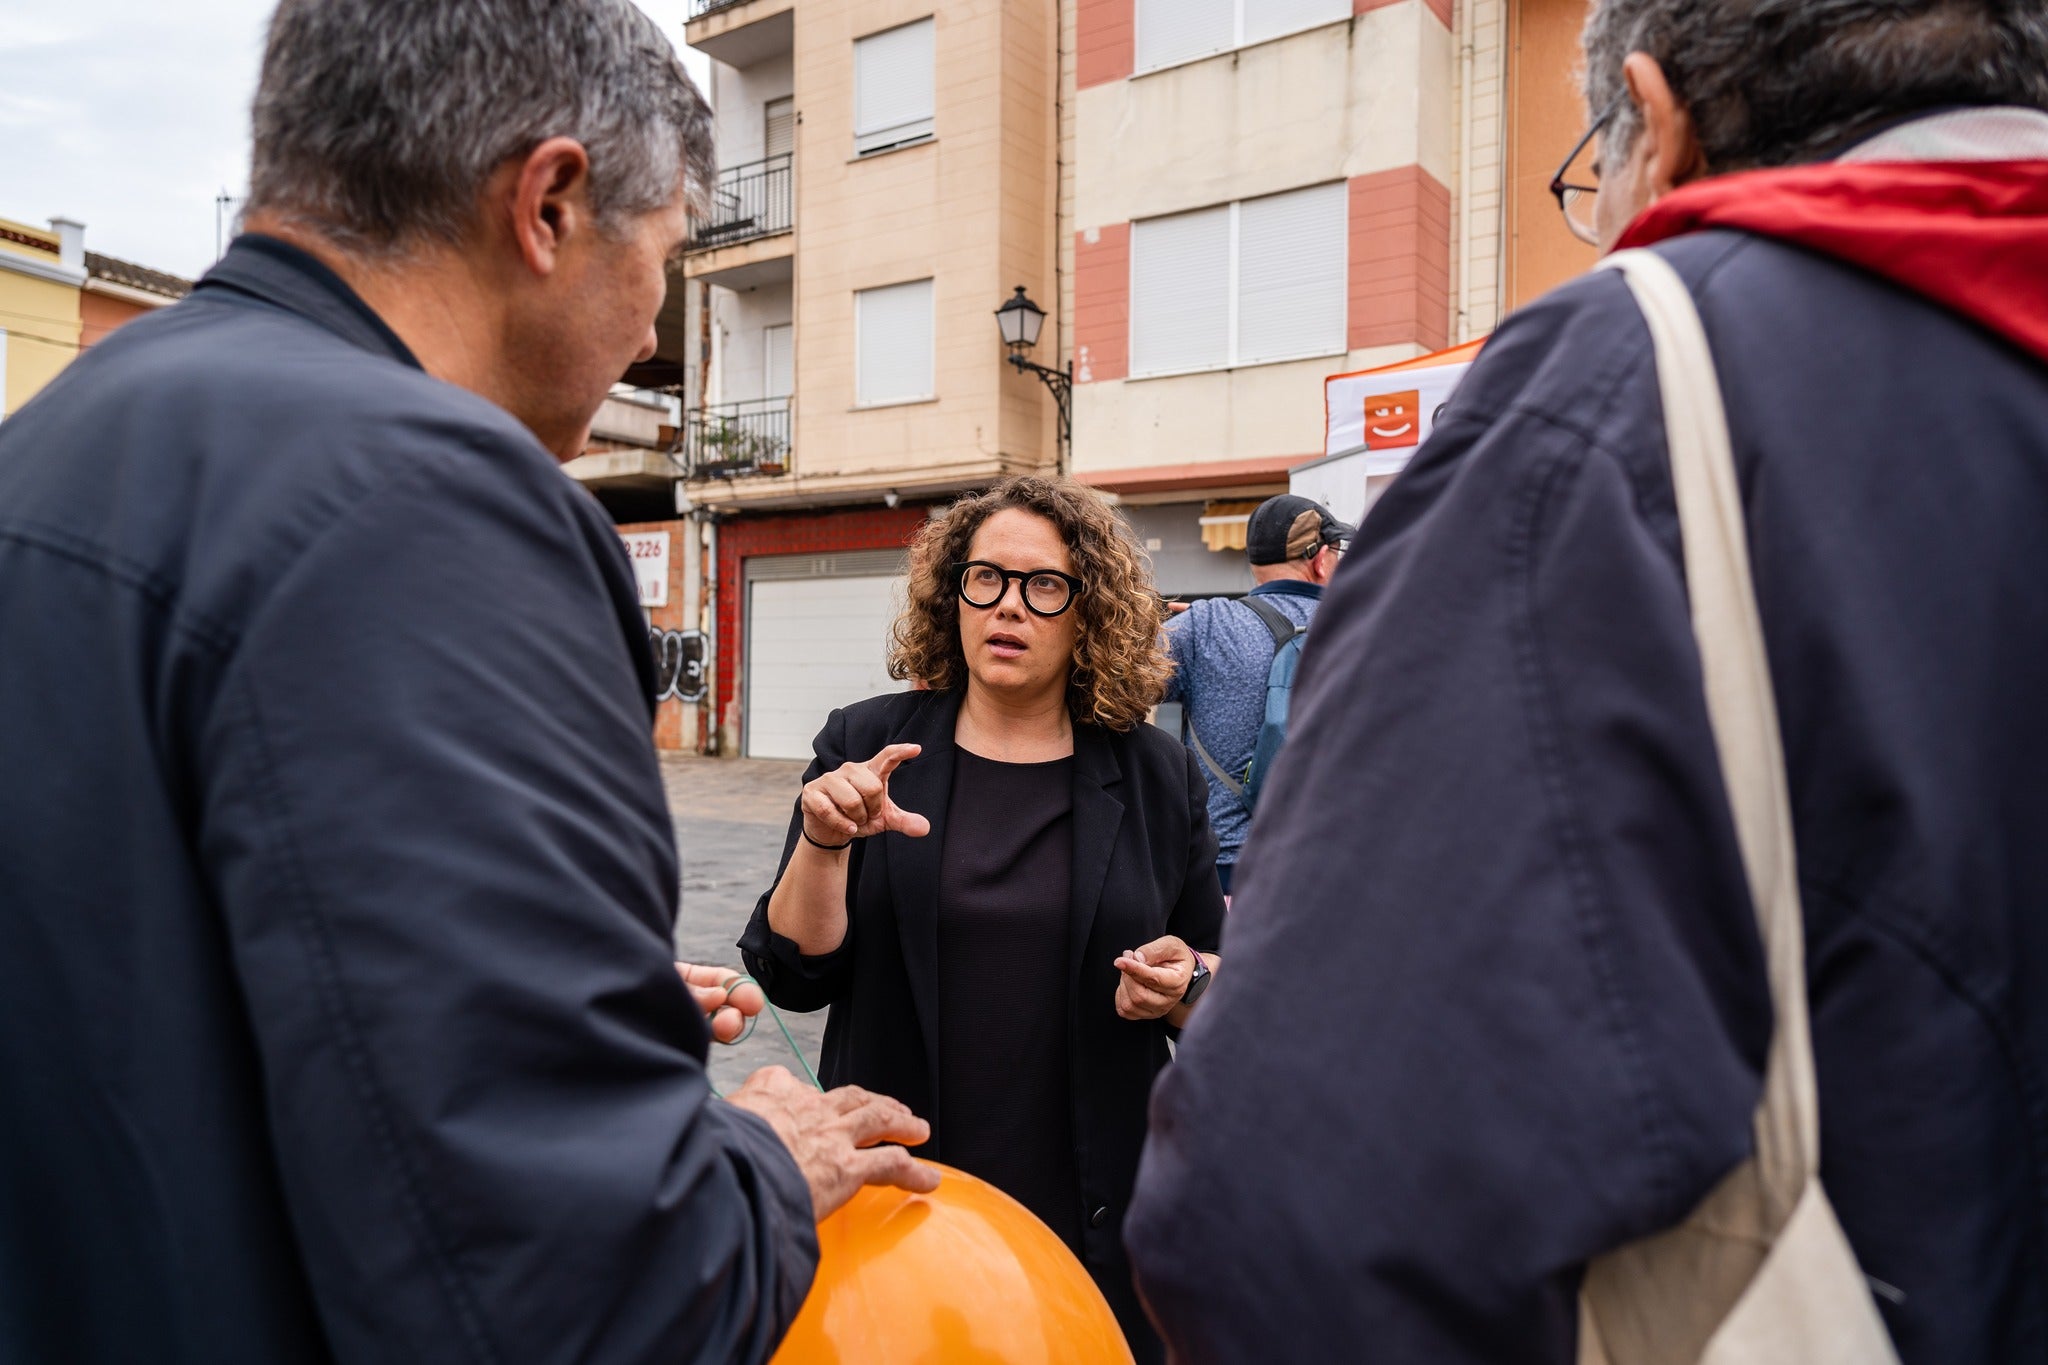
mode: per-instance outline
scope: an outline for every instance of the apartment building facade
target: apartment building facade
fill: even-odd
[[[710,57],[721,177],[685,260],[681,293],[659,324],[662,357],[693,372],[676,453],[682,476],[678,519],[633,535],[669,534],[680,612],[650,619],[696,653],[701,702],[661,717],[663,740],[764,757],[808,757],[811,737],[833,705],[897,686],[885,673],[886,631],[900,600],[904,547],[933,505],[1012,473],[1058,467],[1058,406],[1037,380],[1006,365],[992,311],[1020,285],[1049,309],[1059,290],[1055,274],[1057,6],[1038,0],[696,0],[686,41]]]
[[[1246,589],[1242,526],[1249,510],[1322,452],[1326,376],[1412,358],[1485,335],[1506,310],[1590,266],[1593,254],[1566,233],[1546,185],[1585,122],[1573,75],[1586,0],[692,0],[686,40],[711,59],[721,179],[659,326],[661,351],[641,380],[679,386],[683,398],[662,436],[676,467],[610,447],[601,457],[645,480],[641,508],[678,472],[676,514],[629,530],[660,551],[671,584],[648,606],[659,648],[677,678],[657,727],[663,744],[761,756],[808,757],[810,736],[832,706],[897,685],[882,670],[887,627],[899,600],[903,545],[934,505],[1014,471],[1064,468],[1118,500],[1151,554],[1162,590],[1184,598]],[[1009,365],[991,313],[1020,285],[1047,316],[1030,360],[1071,375],[1070,408],[1033,374]]]
[[[1249,588],[1242,552],[1245,515],[1323,451],[1325,377],[1403,361],[1486,335],[1505,310],[1591,265],[1593,254],[1565,231],[1546,186],[1584,122],[1572,76],[1585,0],[1079,0],[1073,7],[1069,268],[1063,269],[1075,339],[1074,475],[1119,497],[1152,554],[1162,590],[1187,596]]]

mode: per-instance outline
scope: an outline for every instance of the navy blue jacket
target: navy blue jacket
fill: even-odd
[[[432,379],[336,276],[282,243],[243,238],[186,302],[123,328],[0,426],[0,1361],[15,1362],[756,1361],[767,1357],[810,1282],[816,1239],[805,1181],[764,1123],[707,1097],[705,1026],[670,962],[677,862],[649,730],[651,669],[630,568],[608,519],[522,427],[488,402]]]
[[[1649,336],[1620,277],[1604,273],[1573,283],[1513,317],[1488,344],[1432,439],[1368,517],[1317,616],[1295,697],[1292,733],[1241,859],[1222,972],[1161,1083],[1127,1236],[1143,1292],[1183,1361],[1311,1360],[1565,1365],[1574,1359],[1576,1287],[1589,1257],[1679,1220],[1746,1153],[1771,1021],[1762,958],[1703,707]],[[1897,1292],[1879,1303],[1907,1365],[2048,1359],[2048,367],[1970,323],[1860,271],[1764,239],[1714,232],[1660,246],[1697,295],[1726,392],[1794,805],[1821,1104],[1822,1176],[1865,1271]]]

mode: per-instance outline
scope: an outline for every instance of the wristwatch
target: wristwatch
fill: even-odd
[[[1196,952],[1194,969],[1188,986],[1182,998],[1182,1004],[1193,1005],[1208,987],[1212,979],[1212,972],[1200,954]]]

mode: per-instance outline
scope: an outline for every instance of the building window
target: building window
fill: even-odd
[[[927,279],[855,293],[856,368],[857,403],[862,407],[925,400],[935,397],[933,280]]]
[[[767,102],[764,106],[764,156],[769,159],[793,153],[794,135],[793,97],[786,96]]]
[[[855,41],[855,148],[857,155],[867,155],[931,138],[934,131],[934,70],[933,21],[928,18]]]
[[[1136,0],[1136,70],[1142,72],[1189,61],[1345,19],[1352,15],[1352,0]]]
[[[781,398],[790,396],[793,391],[793,329],[791,323],[764,327],[764,397]]]
[[[7,377],[7,340],[8,334],[4,328],[0,328],[0,420],[6,417]]]
[[[1346,349],[1348,190],[1340,182],[1132,224],[1130,375],[1159,375],[1340,354]]]

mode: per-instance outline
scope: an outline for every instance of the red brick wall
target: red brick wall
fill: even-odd
[[[906,545],[928,516],[926,506],[903,505],[893,509],[877,506],[741,518],[718,526],[718,591],[716,635],[717,720],[722,730],[738,732],[739,662],[742,658],[744,560],[755,556],[806,553],[818,554],[896,548]]]
[[[1075,259],[1075,365],[1078,382],[1120,380],[1128,374],[1129,321],[1130,225],[1127,221],[1077,233]]]
[[[1134,14],[1135,0],[1077,0],[1076,23],[1076,77],[1079,88],[1085,88],[1129,77],[1133,72],[1135,32]]]
[[[1412,342],[1432,351],[1449,345],[1450,191],[1417,165],[1351,179],[1348,344],[1352,349]]]
[[[1430,10],[1437,16],[1447,29],[1454,27],[1453,0],[1424,0]],[[1354,0],[1354,14],[1364,14],[1371,10],[1402,2],[1402,0]]]

